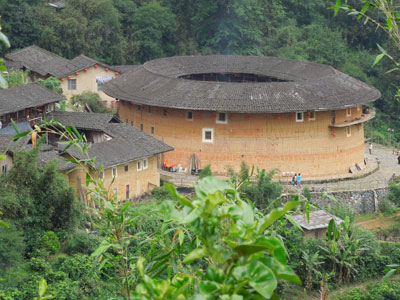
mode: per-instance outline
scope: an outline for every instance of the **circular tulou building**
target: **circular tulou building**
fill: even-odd
[[[238,171],[243,160],[249,165],[270,170],[276,168],[283,172],[300,172],[303,176],[315,178],[348,174],[350,167],[364,164],[364,135],[363,124],[374,117],[375,112],[364,105],[378,99],[381,95],[378,90],[329,66],[301,61],[268,57],[224,56],[194,56],[190,57],[175,57],[152,60],[117,78],[104,85],[103,89],[105,93],[119,100],[119,113],[122,120],[150,134],[174,147],[174,151],[165,154],[164,159],[187,168],[194,153],[200,161],[200,169],[210,163],[214,172],[225,174],[229,165]]]

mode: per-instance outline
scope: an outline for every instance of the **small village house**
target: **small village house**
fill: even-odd
[[[34,81],[40,78],[44,79],[51,76],[58,78],[61,82],[61,87],[64,95],[69,99],[74,95],[80,94],[86,91],[98,93],[103,102],[109,107],[116,109],[116,103],[115,99],[105,94],[102,90],[102,85],[106,82],[118,76],[122,72],[126,72],[135,66],[110,66],[88,57],[84,55],[80,55],[70,60],[59,56],[35,45],[34,45],[6,54],[6,66],[11,70],[31,70],[31,80]]]
[[[0,117],[1,125],[0,134],[13,133],[13,129],[7,129],[7,127],[11,125],[11,119],[18,125],[24,126],[28,128],[42,122],[44,116],[48,113],[55,110],[55,104],[66,98],[64,96],[54,93],[37,83],[28,84],[12,87],[8,89],[0,89]]]
[[[85,134],[90,145],[88,152],[89,156],[95,158],[96,164],[96,170],[103,170],[98,174],[93,167],[89,170],[95,179],[103,179],[106,187],[110,187],[109,192],[116,195],[118,201],[132,200],[160,185],[160,176],[158,170],[158,155],[173,150],[173,148],[149,135],[121,122],[118,118],[110,114],[83,113],[77,112],[54,112],[49,117],[66,126],[73,126],[81,133]],[[76,157],[80,159],[84,158],[83,154],[71,148],[65,151],[61,149],[57,150],[41,151],[41,158],[44,163],[57,158],[60,162],[60,169],[65,175],[70,185],[75,187],[80,198],[84,200],[86,192],[82,186],[85,182],[85,170],[81,168],[72,170],[76,165],[63,161],[62,158]],[[49,137],[49,142],[55,145],[57,137]]]

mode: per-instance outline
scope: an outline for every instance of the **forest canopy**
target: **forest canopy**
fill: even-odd
[[[397,73],[383,74],[391,68],[390,61],[383,60],[376,66],[372,66],[376,55],[380,53],[377,47],[378,43],[396,58],[397,54],[390,40],[384,32],[379,30],[370,22],[366,24],[341,12],[336,18],[328,7],[334,5],[334,1],[320,0],[273,0],[269,1],[259,0],[80,0],[68,0],[64,9],[57,9],[48,5],[49,0],[0,0],[0,10],[2,29],[10,39],[12,47],[8,49],[3,49],[1,54],[35,44],[64,57],[71,59],[81,53],[109,64],[139,64],[152,59],[169,56],[184,55],[232,54],[243,55],[262,55],[298,59],[320,63],[328,64],[377,88],[382,92],[382,98],[375,104],[381,113],[374,122],[376,127],[383,132],[389,127],[400,129],[400,123],[398,119],[399,106],[393,96],[396,90],[393,84],[399,81]],[[348,0],[349,4],[355,7],[362,7],[359,0]],[[374,11],[376,19],[384,18]]]

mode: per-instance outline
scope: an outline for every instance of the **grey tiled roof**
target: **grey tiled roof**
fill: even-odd
[[[361,105],[374,101],[380,97],[380,92],[376,89],[337,70],[330,66],[302,61],[267,57],[235,56],[185,56],[159,59],[147,62],[141,66],[110,81],[103,86],[103,91],[110,96],[134,103],[170,108],[200,110],[208,110],[250,113],[274,113],[313,110],[329,110]],[[284,82],[244,82],[240,83],[224,82],[199,81],[184,79],[179,77],[190,74],[215,73],[249,73],[274,77],[285,80]]]
[[[73,163],[68,161],[63,157],[60,155],[58,151],[54,150],[50,150],[48,151],[39,151],[39,155],[38,159],[41,164],[46,164],[54,160],[56,160],[58,164],[58,170],[63,171],[70,170],[77,166]]]
[[[61,78],[97,64],[115,70],[106,64],[97,61],[84,55],[80,55],[71,60],[66,59],[35,45],[33,45],[7,54],[6,55],[6,66],[13,70],[24,67],[43,76],[54,76],[58,78]]]
[[[33,45],[10,53],[5,55],[6,59],[15,62],[12,64],[20,63],[20,65],[41,75],[44,76],[52,75],[57,77],[57,73],[64,65],[68,64],[68,60],[35,45]],[[11,65],[11,62],[7,63]]]
[[[139,65],[113,65],[115,66],[111,66],[112,70],[117,71],[122,74],[133,71],[134,70],[141,66]]]
[[[104,132],[114,138],[111,140],[99,143],[92,144],[88,151],[91,158],[95,157],[97,166],[107,168],[124,163],[148,157],[173,150],[173,148],[153,137],[135,128],[124,123],[111,123],[105,128]]]
[[[113,138],[107,141],[91,144],[89,148],[89,155],[96,158],[96,163],[99,168],[102,164],[104,168],[106,168],[131,161],[174,150],[173,148],[150,135],[138,130],[134,127],[121,122],[118,118],[110,114],[105,114],[78,112],[54,112],[48,116],[66,126],[73,126],[79,129],[85,129],[102,131]],[[79,158],[83,155],[79,153],[74,149],[69,148],[67,152]]]
[[[331,219],[334,219],[336,224],[339,225],[343,220],[337,217],[330,214],[323,210],[318,210],[309,213],[309,222],[308,222],[306,214],[301,214],[292,216],[295,222],[305,229],[309,230],[327,228]]]
[[[6,150],[12,153],[13,153],[22,149],[26,148],[28,143],[30,139],[30,135],[22,138],[15,142],[13,140],[14,135],[10,134],[0,134],[0,153],[4,153]]]
[[[40,106],[51,103],[57,102],[65,99],[65,97],[61,95],[52,92],[46,88],[37,83],[28,84],[12,87],[8,89],[0,89],[0,116],[9,113],[16,112],[22,110],[26,108],[32,108]]]
[[[56,111],[48,114],[48,120],[53,119],[58,122],[65,126],[74,126],[75,128],[102,131],[105,129],[108,124],[112,122],[117,123],[121,123],[121,121],[115,116],[111,114],[101,113],[74,112],[70,112]]]

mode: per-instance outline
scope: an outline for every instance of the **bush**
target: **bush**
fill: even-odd
[[[84,108],[85,104],[89,107],[92,112],[99,113],[110,113],[111,111],[105,107],[104,106],[99,95],[99,94],[92,92],[83,92],[82,94],[78,95],[73,95],[71,98],[71,103],[76,107]]]
[[[10,226],[10,228],[5,228],[0,226],[0,270],[4,271],[9,270],[13,267],[19,264],[23,261],[23,257],[25,246],[21,232],[16,229],[15,226]]]
[[[100,238],[94,235],[89,234],[84,231],[79,230],[72,234],[68,237],[66,246],[65,247],[65,252],[70,255],[81,253],[81,254],[85,254],[89,255],[93,253],[100,243]]]
[[[162,187],[155,187],[152,191],[153,198],[158,201],[168,200],[172,200],[173,198],[170,193],[166,190],[164,186],[160,186]]]
[[[400,206],[400,184],[394,183],[390,183],[388,192],[387,197],[387,199],[393,203],[398,207]]]
[[[207,165],[203,168],[199,174],[199,179],[206,178],[204,177],[212,176],[211,165],[209,164]]]
[[[327,208],[327,211],[333,215],[345,220],[346,217],[349,217],[351,223],[353,223],[355,219],[356,214],[356,210],[354,208],[351,204],[341,203],[338,201],[333,204],[334,205]]]
[[[393,207],[391,202],[387,199],[382,199],[384,200],[379,201],[378,205],[379,209],[379,211],[385,215],[389,215],[394,213],[395,212],[395,208]]]
[[[42,249],[49,252],[50,254],[54,254],[58,251],[60,247],[60,243],[58,238],[56,234],[52,231],[48,231],[44,233],[39,240]]]
[[[331,298],[331,300],[400,300],[400,279],[394,279],[390,281],[379,282],[375,283],[370,283],[365,286],[365,289],[358,288],[347,291],[340,295],[335,297]]]

